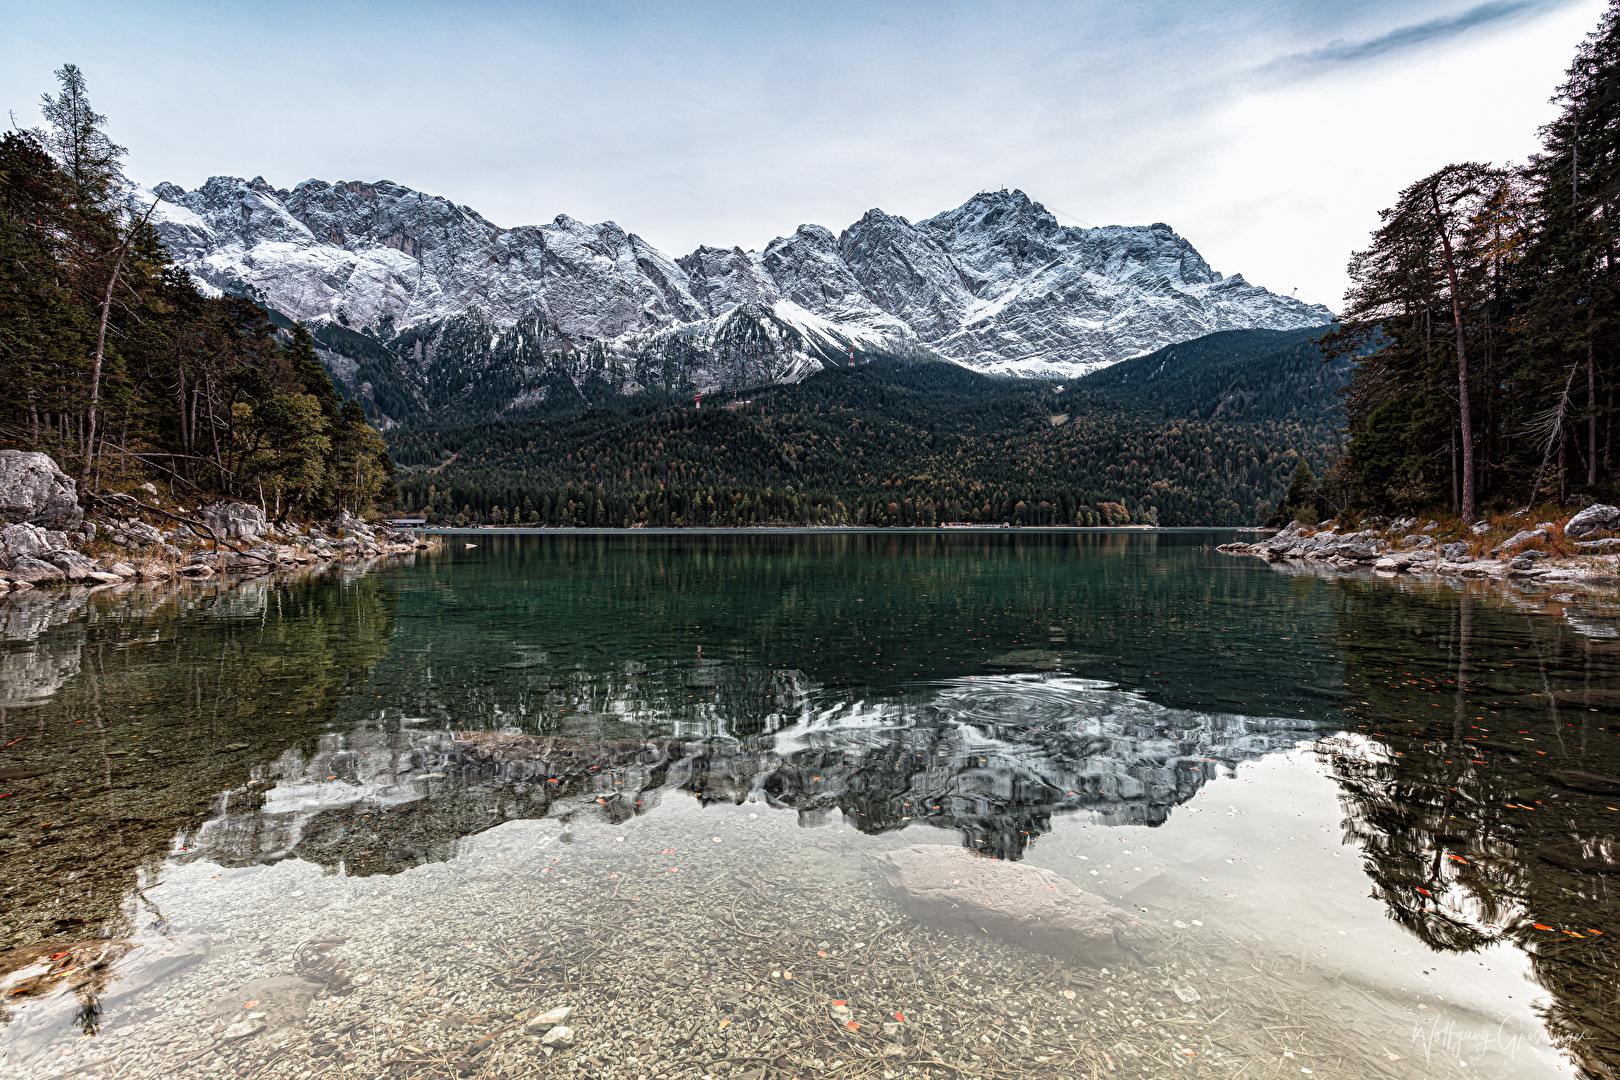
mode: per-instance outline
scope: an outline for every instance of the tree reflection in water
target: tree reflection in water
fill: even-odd
[[[1586,607],[1555,618],[1449,588],[1275,574],[1261,564],[1201,553],[1203,538],[952,537],[489,538],[480,549],[381,576],[70,603],[43,597],[6,610],[0,664],[6,781],[4,926],[11,944],[119,934],[129,905],[155,903],[139,889],[168,858],[261,864],[296,856],[356,875],[384,874],[455,856],[462,840],[512,818],[625,821],[674,793],[709,802],[758,798],[812,826],[838,815],[870,834],[926,824],[951,828],[978,851],[1018,858],[1064,814],[1085,813],[1104,823],[1157,825],[1228,765],[1346,727],[1319,745],[1343,796],[1347,839],[1362,848],[1376,895],[1400,924],[1433,949],[1464,952],[1502,941],[1524,949],[1551,997],[1547,1025],[1593,1076],[1614,1077],[1620,1064],[1613,878],[1571,870],[1568,845],[1614,838],[1620,796],[1558,782],[1554,773],[1620,777],[1620,641],[1608,616]]]
[[[1347,582],[1340,590],[1339,631],[1355,733],[1322,745],[1342,792],[1347,837],[1361,847],[1376,894],[1396,920],[1433,949],[1466,952],[1506,940],[1529,954],[1537,981],[1552,995],[1545,1019],[1554,1037],[1594,1077],[1620,1076],[1620,879],[1597,872],[1580,873],[1548,861],[1547,852],[1566,844],[1614,838],[1617,797],[1576,789],[1558,779],[1571,771],[1620,777],[1620,726],[1613,708],[1620,685],[1620,641],[1578,631],[1570,621],[1529,612],[1509,601],[1446,588],[1415,589],[1393,604],[1382,585]]]
[[[7,946],[123,934],[127,925],[126,902],[148,903],[142,890],[171,852],[176,836],[214,815],[224,797],[251,804],[251,762],[277,757],[289,746],[313,744],[344,694],[353,692],[383,654],[393,626],[394,593],[373,577],[352,580],[340,569],[310,580],[274,583],[264,578],[235,586],[23,593],[0,606],[4,631],[0,668],[13,676],[0,703],[4,826],[0,832],[8,878],[0,889],[0,933]]]

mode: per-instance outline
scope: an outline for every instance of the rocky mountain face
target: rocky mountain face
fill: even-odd
[[[823,367],[881,355],[938,356],[987,372],[1068,378],[1171,344],[1223,329],[1308,327],[1328,322],[1330,312],[1217,273],[1170,226],[1067,228],[1020,191],[982,192],[954,210],[915,224],[875,209],[838,235],[810,224],[756,252],[704,247],[675,260],[611,222],[589,225],[561,214],[549,224],[502,229],[466,207],[395,184],[308,180],[287,191],[257,180],[215,177],[194,192],[160,183],[155,223],[177,262],[207,289],[244,295],[314,329],[332,372],[386,421],[433,413],[493,415],[512,409],[563,409],[638,390],[686,394],[723,387],[797,380]]]

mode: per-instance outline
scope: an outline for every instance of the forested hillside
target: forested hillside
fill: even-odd
[[[1347,358],[1326,362],[1318,343],[1327,328],[1298,330],[1242,330],[1215,333],[1109,367],[1084,378],[1077,386],[1114,395],[1164,417],[1238,421],[1297,421],[1308,425],[1325,422],[1334,427],[1343,423],[1342,403],[1336,395],[1349,378],[1351,366]]]
[[[314,341],[301,327],[278,328],[268,311],[245,298],[203,296],[185,273],[175,268],[118,167],[125,151],[110,140],[76,67],[59,70],[60,92],[43,100],[48,127],[38,132],[11,130],[0,136],[0,413],[0,447],[47,452],[89,492],[157,480],[188,502],[226,495],[261,503],[278,516],[362,512],[391,494],[392,466],[380,437],[368,424],[358,403],[341,399],[317,357]]]
[[[509,421],[503,424],[389,432],[395,458],[403,468],[400,507],[439,519],[587,526],[805,524],[930,525],[948,521],[1050,525],[1152,523],[1167,525],[1243,525],[1266,520],[1302,454],[1318,469],[1332,446],[1345,365],[1325,363],[1305,331],[1222,333],[1154,353],[1069,384],[988,377],[948,363],[884,360],[820,373],[802,382],[694,403],[644,399],[568,417]]]

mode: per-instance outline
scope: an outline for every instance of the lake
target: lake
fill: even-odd
[[[1230,532],[990,532],[469,533],[414,561],[290,580],[22,593],[0,602],[0,936],[0,1076],[745,1077],[1556,1077],[1620,1070],[1614,838],[1620,797],[1620,610],[1598,598],[1284,569],[1215,552]],[[1085,957],[1001,915],[1031,888],[1104,913],[1116,930]],[[907,858],[931,874],[944,899],[925,912],[895,876]]]

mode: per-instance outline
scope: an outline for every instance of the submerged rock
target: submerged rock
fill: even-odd
[[[1063,656],[1055,651],[1032,648],[1012,651],[983,661],[984,666],[996,668],[1040,670],[1055,670],[1062,664]]]
[[[61,529],[78,527],[84,515],[78,504],[75,481],[62,472],[54,460],[46,454],[13,450],[0,450],[0,518]]]
[[[563,1024],[574,1011],[571,1006],[563,1006],[538,1014],[527,1021],[525,1028],[532,1032],[545,1031]]]
[[[573,1043],[575,1035],[573,1028],[566,1026],[557,1026],[550,1029],[541,1039],[542,1046],[555,1047],[566,1047]]]
[[[11,579],[36,586],[42,584],[64,581],[66,577],[62,569],[53,564],[31,556],[22,556],[13,561],[7,573]]]
[[[1077,963],[1100,964],[1120,958],[1128,945],[1149,943],[1157,934],[1105,899],[1083,891],[1060,875],[1042,868],[985,857],[960,848],[943,845],[916,845],[884,854],[878,865],[899,900],[914,916],[936,926],[972,933],[989,933],[1046,954]]]
[[[220,1037],[228,1039],[244,1037],[267,1029],[271,1034],[299,1029],[303,1026],[310,1006],[320,986],[314,982],[291,974],[247,981],[237,990],[215,1000],[209,1010],[229,1025]],[[240,1032],[233,1037],[232,1030]]]
[[[1612,840],[1589,840],[1544,849],[1540,854],[1542,859],[1553,864],[1576,872],[1609,875],[1620,874],[1620,843]]]
[[[1620,779],[1607,777],[1579,770],[1566,769],[1552,772],[1550,777],[1562,785],[1581,791],[1600,794],[1620,794]]]

